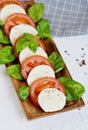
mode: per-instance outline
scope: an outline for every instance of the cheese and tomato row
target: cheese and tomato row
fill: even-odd
[[[36,29],[36,25],[32,18],[27,15],[24,4],[18,0],[0,0],[0,19],[3,21],[4,25],[4,30],[5,34],[9,37],[11,42],[14,49],[14,52],[17,58],[18,58],[21,65],[21,72],[23,77],[27,82],[27,83],[30,87],[30,97],[32,101],[35,106],[40,108],[46,112],[52,112],[60,110],[65,106],[66,102],[65,90],[63,85],[55,78],[55,74],[53,66],[51,62],[49,61],[48,56],[45,50],[45,47],[41,40],[37,36],[38,33]],[[23,42],[20,44],[27,44],[23,38],[24,36],[25,38],[25,34],[30,35],[34,38],[34,41],[38,43],[38,46],[36,51],[34,52],[27,46],[19,52],[17,52],[17,48],[19,51],[20,46],[17,46],[17,44],[19,40]],[[30,37],[29,40],[30,42]]]

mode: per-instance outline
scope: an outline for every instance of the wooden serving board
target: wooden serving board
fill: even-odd
[[[58,113],[63,112],[74,109],[79,108],[85,105],[83,100],[82,98],[78,100],[71,102],[67,102],[65,107],[61,110],[56,112],[48,113],[45,112],[40,109],[35,107],[32,102],[31,103],[30,96],[26,101],[22,101],[19,99],[22,105],[28,119],[32,119],[41,117],[46,116],[47,116]],[[57,48],[56,47],[55,43],[50,41],[51,40],[45,39],[43,41],[46,47],[47,54],[49,55],[53,52],[57,52],[60,56],[60,54]],[[26,81],[20,81],[10,77],[14,87],[17,93],[19,87],[23,85],[26,85],[27,84]],[[59,78],[57,77],[65,76],[71,78],[71,76],[66,66],[65,67],[62,71],[58,72],[60,73],[57,73],[56,77]],[[0,50],[2,47],[2,45],[0,45]]]
[[[71,102],[67,102],[65,107],[61,110],[56,112],[48,113],[45,112],[38,108],[34,106],[30,99],[30,96],[26,101],[22,101],[19,99],[22,105],[28,119],[33,119],[41,117],[48,116],[54,114],[63,112],[74,109],[81,107],[85,105],[83,100],[82,98],[78,100]],[[43,41],[46,47],[46,51],[49,56],[52,52],[57,52],[60,56],[60,54],[57,48],[56,47],[55,43],[51,41],[48,39],[43,39]],[[16,91],[17,92],[19,87],[23,85],[27,84],[26,81],[19,81],[13,78],[11,78],[11,80]],[[56,74],[57,79],[58,78],[62,76],[65,76],[71,78],[71,76],[66,66],[65,67],[63,70]],[[27,5],[28,8],[28,5],[30,5],[34,3],[35,2],[30,0],[25,2]],[[2,45],[0,45],[0,50],[2,47]]]
[[[74,109],[79,108],[85,105],[83,100],[82,98],[78,100],[71,102],[67,102],[65,107],[61,110],[56,112],[48,113],[44,112],[40,109],[35,107],[32,103],[29,97],[25,102],[20,101],[22,102],[21,103],[23,107],[25,112],[28,119],[32,119],[40,117],[47,116],[58,113],[63,112]],[[60,54],[57,48],[56,47],[55,43],[50,41],[51,40],[45,39],[43,40],[45,47],[46,45],[46,51],[49,56],[52,52],[57,52],[60,56]],[[57,77],[65,76],[71,78],[71,76],[66,66],[65,67],[62,71],[58,72],[60,73],[57,73],[56,77],[59,78]],[[12,80],[16,90],[17,91],[19,86],[22,84],[26,84],[25,83],[24,81],[23,83],[16,80],[12,78]]]

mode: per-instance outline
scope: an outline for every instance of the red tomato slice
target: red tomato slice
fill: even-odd
[[[36,55],[30,56],[24,60],[21,66],[21,72],[25,80],[26,79],[27,79],[29,73],[32,69],[33,68],[36,66],[40,65],[44,65],[42,64],[47,65],[48,65],[52,67],[53,69],[53,67],[50,61],[46,58],[42,56],[41,57],[41,53],[40,55]]]
[[[22,8],[26,8],[25,7],[24,3],[19,1],[20,0],[0,0],[0,11],[5,5],[12,4],[16,4],[22,7]]]
[[[34,27],[35,29],[36,25],[35,23],[32,19],[32,18],[25,14],[18,13],[14,13],[16,14],[13,14],[8,17],[7,18],[4,25],[4,30],[7,36],[9,36],[11,28],[15,26],[16,25],[20,24],[21,23],[28,24]]]
[[[33,82],[30,86],[30,97],[32,101],[34,104],[35,105],[38,107],[39,107],[38,98],[39,93],[44,89],[49,88],[55,88],[61,91],[65,94],[65,89],[63,85],[62,86],[62,82],[61,84],[57,79],[50,77],[44,77],[46,78],[41,78]]]

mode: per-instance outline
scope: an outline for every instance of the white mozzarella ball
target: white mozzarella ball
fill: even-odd
[[[20,24],[15,26],[11,29],[10,34],[10,40],[13,46],[15,42],[17,38],[18,38],[24,34],[22,33],[28,33],[34,35],[34,36],[38,34],[37,30],[33,27],[29,25],[25,24]]]
[[[9,4],[7,5],[1,9],[1,19],[3,22],[4,23],[6,19],[6,18],[12,14],[17,13],[21,13],[26,14],[25,10],[21,7],[19,5],[13,4]]]
[[[22,65],[22,62],[28,57],[34,55],[39,55],[43,56],[47,58],[48,57],[46,52],[40,47],[38,47],[36,52],[35,53],[28,47],[24,48],[20,53],[19,56],[19,60]]]
[[[39,93],[38,98],[38,102],[41,108],[46,112],[53,112],[63,109],[64,105],[65,107],[66,101],[66,96],[59,90],[55,88],[47,88],[45,89],[44,89]]]
[[[34,82],[36,80],[40,78],[47,77],[51,77],[55,78],[55,74],[54,71],[50,66],[46,65],[39,65],[35,67],[29,72],[29,74],[27,80],[28,85],[30,86],[30,84]]]

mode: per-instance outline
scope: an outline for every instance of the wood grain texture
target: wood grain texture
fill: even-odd
[[[67,102],[65,107],[61,110],[56,112],[48,113],[45,112],[40,109],[35,107],[31,101],[30,99],[30,95],[29,98],[25,101],[24,102],[19,99],[19,101],[20,101],[22,105],[24,110],[27,117],[27,118],[31,120],[32,119],[38,118],[51,115],[54,114],[63,112],[74,109],[81,107],[85,105],[83,100],[82,98],[78,100],[71,102]],[[44,44],[46,47],[46,51],[49,56],[52,52],[57,52],[60,56],[60,54],[57,48],[56,47],[55,43],[51,41],[48,39],[43,39]],[[13,78],[11,78],[11,80],[16,91],[17,92],[19,87],[25,84],[27,84],[26,81],[19,81]],[[71,76],[66,66],[65,67],[63,70],[56,74],[56,76],[57,78],[63,76],[65,76],[71,78]],[[25,7],[27,7],[32,4],[34,3],[31,3],[35,1],[27,1],[25,2],[27,6]],[[4,46],[0,45],[0,49]]]

